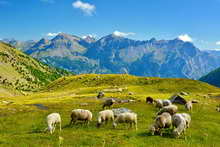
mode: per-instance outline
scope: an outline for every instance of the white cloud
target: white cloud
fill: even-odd
[[[126,37],[131,35],[135,35],[135,33],[131,32],[127,33],[123,32],[115,31],[114,30],[113,35],[120,37]]]
[[[183,34],[179,36],[178,35],[178,39],[179,39],[185,42],[193,42],[193,39],[187,34]]]
[[[90,16],[94,14],[92,13],[94,13],[96,8],[95,5],[94,5],[87,3],[80,1],[82,0],[78,0],[74,2],[73,1],[72,5],[74,8],[82,10],[86,15],[90,15]]]
[[[216,45],[220,45],[220,41],[218,41],[217,40]]]
[[[40,1],[48,3],[54,3],[56,1],[52,0],[40,0]]]
[[[56,33],[46,33],[48,34],[46,36],[50,37],[54,37],[58,35],[58,34],[62,32],[58,32]]]

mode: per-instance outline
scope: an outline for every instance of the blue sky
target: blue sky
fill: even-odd
[[[220,0],[139,0],[58,0],[0,0],[0,38],[13,38],[21,40],[39,39],[48,35],[52,36],[59,32],[63,32],[81,36],[90,34],[99,37],[104,36],[116,31],[116,32],[129,38],[141,40],[146,40],[154,37],[158,39],[173,39],[179,36],[182,40],[191,41],[201,49],[220,49]]]

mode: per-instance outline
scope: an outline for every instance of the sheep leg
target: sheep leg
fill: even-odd
[[[61,121],[60,124],[60,132],[62,130],[61,125]]]

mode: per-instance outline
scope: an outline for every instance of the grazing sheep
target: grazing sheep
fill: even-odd
[[[191,116],[189,114],[185,113],[181,113],[181,115],[182,115],[186,122],[186,126],[188,129],[191,121]]]
[[[163,106],[163,101],[159,99],[153,101],[156,103],[156,107],[158,108],[162,108]]]
[[[174,131],[173,129],[173,134],[175,137],[179,137],[181,134],[185,132],[186,126],[186,121],[184,117],[180,114],[174,114],[172,118],[172,123],[173,127],[175,127]]]
[[[108,99],[104,102],[102,107],[103,109],[108,106],[110,108],[116,101],[115,100],[111,98],[112,99]]]
[[[126,113],[122,113],[117,116],[113,123],[113,127],[116,128],[118,122],[119,123],[129,123],[131,128],[134,123],[136,131],[137,129],[137,114],[136,113],[124,112]]]
[[[171,115],[175,114],[178,110],[178,107],[175,105],[168,105],[170,106],[166,106],[160,109],[160,111],[156,114],[159,115],[163,113],[163,112],[167,112],[171,114]]]
[[[146,99],[146,103],[151,104],[153,104],[153,100],[154,101],[152,97],[147,97]]]
[[[163,106],[168,106],[172,104],[173,103],[169,100],[162,100],[163,104]]]
[[[75,123],[77,120],[82,121],[83,121],[87,122],[87,126],[91,120],[92,122],[92,114],[89,110],[79,109],[74,109],[76,110],[72,110],[71,117],[70,125]]]
[[[51,134],[55,131],[56,125],[58,122],[60,126],[60,132],[61,130],[61,118],[59,113],[52,113],[48,115],[46,120],[47,122],[48,127],[44,130],[47,131],[48,130]]]
[[[112,110],[106,110],[99,112],[97,126],[98,127],[102,126],[100,125],[103,124],[105,121],[107,123],[108,120],[110,120],[114,121],[114,114]]]
[[[150,127],[150,131],[152,135],[154,135],[156,131],[157,132],[162,136],[162,134],[161,129],[164,128],[169,128],[171,126],[172,122],[172,118],[170,114],[166,112],[165,112],[160,115],[156,117],[154,124]]]
[[[169,100],[163,100],[157,99],[156,101],[155,99],[156,107],[161,108],[165,106],[168,106],[172,104],[173,103]]]
[[[186,110],[191,111],[193,106],[192,105],[192,101],[188,101],[185,105]]]

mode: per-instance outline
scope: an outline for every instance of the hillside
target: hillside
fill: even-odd
[[[66,72],[65,71],[52,68],[46,65],[41,63],[18,50],[7,44],[0,42],[0,84],[1,86],[13,89],[27,91],[31,91],[39,88],[60,77],[66,74]]]
[[[186,78],[197,79],[220,66],[220,56],[217,55],[211,52],[202,51],[195,47],[193,43],[183,41],[178,39],[168,40],[157,40],[154,38],[142,41],[129,39],[118,35],[114,33],[100,38],[101,39],[96,40],[90,36],[82,38],[77,36],[64,33],[60,33],[55,37],[49,40],[43,38],[30,47],[30,42],[24,43],[22,44],[28,44],[22,50],[33,57],[38,59],[43,62],[50,65],[71,71],[77,74],[87,73],[110,74],[121,74],[126,73],[139,76],[158,77]]]
[[[64,146],[106,146],[113,147],[117,146],[121,147],[128,146],[156,146],[160,147],[169,146],[187,147],[196,146],[218,146],[220,141],[220,129],[219,127],[220,117],[215,117],[220,114],[215,110],[216,105],[220,103],[219,99],[211,97],[220,94],[220,89],[203,82],[185,79],[167,79],[155,78],[139,77],[127,75],[98,75],[94,74],[90,75],[86,74],[61,78],[51,83],[42,91],[25,96],[13,97],[2,97],[1,101],[13,102],[9,104],[0,103],[0,145],[5,146],[59,146],[60,142]],[[189,113],[192,118],[190,126],[183,135],[178,138],[174,138],[171,134],[172,129],[165,129],[163,136],[156,135],[152,136],[148,130],[154,121],[155,115],[158,111],[158,108],[145,102],[146,97],[150,96],[154,98],[167,99],[177,92],[185,91],[189,94],[184,99],[191,100],[198,100],[199,104],[193,104],[193,108],[192,112],[186,111],[184,105],[178,105],[178,112],[183,113]],[[114,130],[111,122],[98,128],[96,126],[98,113],[102,110],[102,104],[104,99],[96,99],[98,91],[105,91],[105,98],[112,97],[124,100],[132,99],[136,101],[129,103],[118,103],[113,105],[110,109],[123,108],[128,108],[138,114],[138,130],[127,128],[130,126],[123,124],[119,124]],[[90,110],[93,114],[93,121],[87,126],[79,122],[72,126],[69,126],[70,116],[71,110],[80,108]],[[62,132],[57,128],[54,134],[52,135],[43,131],[46,127],[45,119],[47,115],[54,112],[60,113],[62,120]],[[63,141],[59,140],[63,137]]]
[[[87,74],[83,75],[79,75],[60,78],[60,79],[56,80],[47,86],[46,90],[53,91],[73,90],[80,87],[81,88],[93,88],[94,91],[97,91],[103,88],[103,87],[108,88],[120,87],[132,86],[140,90],[140,93],[144,92],[155,93],[175,93],[183,91],[190,92],[199,92],[203,93],[214,92],[219,92],[220,89],[210,85],[209,84],[194,80],[186,79],[182,79],[160,78],[138,77],[125,74],[119,75],[113,75],[109,74],[105,75],[91,74]]]
[[[220,68],[219,68],[215,70],[200,78],[199,80],[210,84],[213,85],[218,86],[216,87],[220,87]]]

